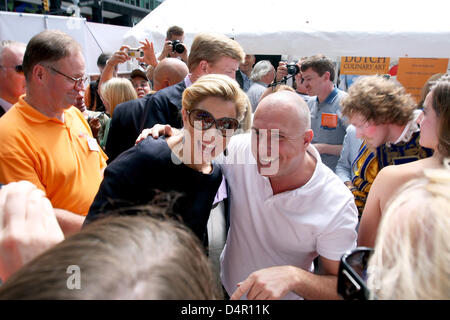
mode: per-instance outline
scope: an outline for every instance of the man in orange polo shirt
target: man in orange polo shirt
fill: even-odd
[[[84,90],[86,80],[85,71],[85,64],[80,45],[68,35],[59,31],[44,31],[33,37],[27,45],[23,61],[23,69],[27,85],[27,93],[19,98],[18,102],[0,120],[0,140],[2,144],[0,151],[0,183],[7,183],[22,180],[30,181],[45,192],[55,208],[64,209],[57,212],[58,221],[66,234],[79,230],[102,180],[102,172],[106,165],[107,158],[93,137],[90,129],[82,114],[73,106],[80,90]]]

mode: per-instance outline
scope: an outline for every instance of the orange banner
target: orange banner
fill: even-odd
[[[366,75],[383,74],[387,74],[389,69],[390,58],[384,57],[355,57],[345,56],[341,58],[340,73],[350,75]]]
[[[422,88],[428,79],[433,75],[437,73],[446,73],[450,59],[419,58],[399,58],[397,80],[404,86],[406,91],[411,94],[414,99],[419,103]]]

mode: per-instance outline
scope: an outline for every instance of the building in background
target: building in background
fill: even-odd
[[[0,0],[0,10],[7,11],[41,14],[48,14],[55,15],[70,16],[77,13],[76,10],[79,10],[80,15],[88,20],[86,21],[132,27],[137,23],[160,4],[165,0],[75,0],[71,1],[53,0]]]

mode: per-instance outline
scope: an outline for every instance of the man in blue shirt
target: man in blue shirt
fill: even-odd
[[[309,99],[308,104],[311,114],[311,127],[314,133],[314,137],[312,143],[320,153],[322,161],[330,168],[334,171],[338,161],[346,131],[347,125],[341,114],[340,107],[340,100],[347,95],[344,91],[337,89],[334,84],[335,74],[335,70],[333,62],[328,58],[322,55],[317,55],[308,58],[302,62],[301,67],[303,82],[309,96],[317,96],[316,99]]]

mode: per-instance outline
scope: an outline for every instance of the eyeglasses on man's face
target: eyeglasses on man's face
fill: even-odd
[[[65,74],[53,67],[44,65],[44,67],[48,68],[56,73],[57,73],[61,75],[74,82],[74,88],[77,89],[77,87],[82,87],[83,90],[87,85],[88,79],[89,78],[85,75],[81,76],[83,77],[76,78]]]
[[[219,130],[222,136],[232,136],[237,129],[239,125],[239,121],[233,118],[224,117],[219,119],[215,119],[209,112],[201,109],[196,109],[187,111],[189,118],[189,122],[191,125],[193,127],[200,130],[209,130],[214,124],[217,130]]]
[[[346,300],[366,300],[369,298],[370,292],[366,284],[368,275],[367,268],[369,259],[373,252],[373,248],[362,247],[358,247],[348,252],[341,257],[338,275],[338,293]]]
[[[1,68],[12,68],[16,71],[15,72],[19,73],[23,73],[23,69],[22,65],[10,66],[4,66],[0,65]]]

